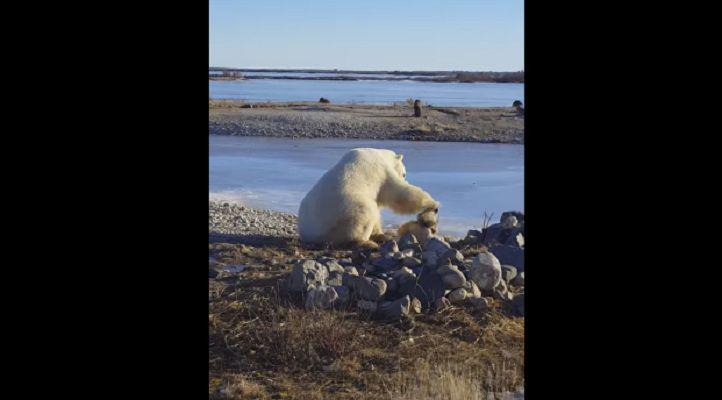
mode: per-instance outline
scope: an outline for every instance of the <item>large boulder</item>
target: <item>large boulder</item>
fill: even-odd
[[[491,291],[498,285],[501,280],[501,263],[492,253],[486,252],[481,252],[474,259],[470,270],[471,278],[478,286],[482,291]]]
[[[346,273],[342,277],[343,285],[349,287],[359,298],[376,302],[380,300],[384,295],[387,288],[387,284],[383,279],[357,276]]]
[[[493,253],[494,256],[503,264],[510,265],[516,267],[518,273],[524,271],[524,249],[517,247],[513,246],[501,245],[496,245],[489,248],[489,252]]]
[[[430,268],[424,267],[420,272],[415,285],[413,297],[418,298],[421,302],[423,309],[427,309],[434,305],[437,299],[444,296],[445,292],[445,286],[441,276],[436,271],[434,268]]]
[[[459,270],[457,266],[450,264],[446,264],[448,265],[443,265],[438,268],[437,271],[441,276],[445,286],[445,289],[454,289],[462,287],[466,284],[466,279],[463,273]]]
[[[305,292],[312,287],[316,287],[325,284],[329,276],[327,267],[313,260],[302,260],[297,262],[290,275],[289,287],[291,291],[300,292]]]

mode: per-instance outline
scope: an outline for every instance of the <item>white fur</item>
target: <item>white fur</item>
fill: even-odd
[[[303,242],[340,244],[367,242],[372,235],[382,233],[380,207],[386,207],[399,214],[414,214],[430,208],[435,208],[439,205],[428,193],[406,182],[405,177],[406,171],[402,161],[403,156],[385,149],[359,148],[350,151],[331,169],[326,172],[301,202],[299,213],[299,235]]]

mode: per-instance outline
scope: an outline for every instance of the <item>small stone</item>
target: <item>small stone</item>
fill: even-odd
[[[402,257],[402,258],[413,257],[414,255],[414,249],[406,249],[401,251]]]
[[[507,283],[513,280],[517,275],[517,271],[515,267],[508,265],[501,265],[502,275],[502,279],[504,279]]]
[[[480,297],[476,298],[471,298],[470,297],[469,302],[474,308],[481,309],[488,309],[490,305],[488,299],[483,297]]]
[[[513,293],[509,291],[505,281],[501,280],[498,286],[494,289],[493,296],[494,298],[505,301],[508,301],[513,299]]]
[[[334,271],[329,273],[329,277],[326,283],[329,285],[336,286],[341,286],[342,284],[342,276],[344,272]]]
[[[343,259],[339,259],[338,262],[341,266],[345,267],[349,266],[353,266],[353,263],[351,258],[341,258]]]
[[[523,271],[516,275],[511,282],[511,284],[517,287],[523,287],[525,282],[524,273]]]
[[[452,305],[451,304],[450,300],[445,297],[439,297],[435,302],[434,307],[436,311],[440,311],[450,307]]]
[[[482,297],[482,293],[480,289],[476,284],[476,283],[470,280],[467,280],[466,284],[463,286],[467,292],[469,298],[478,298]]]
[[[420,314],[422,310],[422,306],[420,300],[414,297],[415,298],[411,298],[410,313],[419,314]]]
[[[333,272],[334,271],[342,273],[344,272],[344,268],[338,263],[334,260],[330,260],[325,263],[325,264],[329,271],[329,272]]]
[[[317,308],[322,309],[327,309],[332,307],[339,297],[334,288],[326,285],[319,285],[321,286],[312,288],[307,292],[306,297],[305,308],[309,310]]]
[[[348,273],[352,275],[358,276],[359,274],[357,270],[354,266],[347,266],[345,267],[344,268],[344,272]]]
[[[423,265],[422,261],[416,258],[412,257],[407,257],[403,259],[402,264],[405,267],[414,268],[412,267],[417,267]]]
[[[463,302],[467,297],[467,291],[463,288],[457,288],[449,293],[447,297],[452,304],[455,304]]]

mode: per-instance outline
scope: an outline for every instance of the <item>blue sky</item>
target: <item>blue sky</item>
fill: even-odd
[[[209,66],[248,68],[299,68],[377,70],[444,70],[515,71],[523,69],[524,27],[523,0],[309,0],[210,0]]]

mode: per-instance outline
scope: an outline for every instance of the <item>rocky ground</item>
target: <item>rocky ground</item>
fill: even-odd
[[[254,104],[237,101],[209,101],[209,133],[223,135],[287,137],[294,138],[351,138],[356,139],[481,142],[500,143],[524,143],[524,119],[511,107],[489,108],[461,107],[424,107],[420,118],[413,117],[413,107],[407,104],[387,105],[370,105],[303,103],[260,103]]]
[[[466,238],[452,243],[437,237],[420,244],[411,234],[386,242],[377,251],[306,247],[298,243],[293,215],[247,208],[233,203],[209,202],[209,394],[211,398],[384,399],[458,399],[523,398],[524,332],[523,213],[504,213],[500,222],[478,231],[470,231]]]

